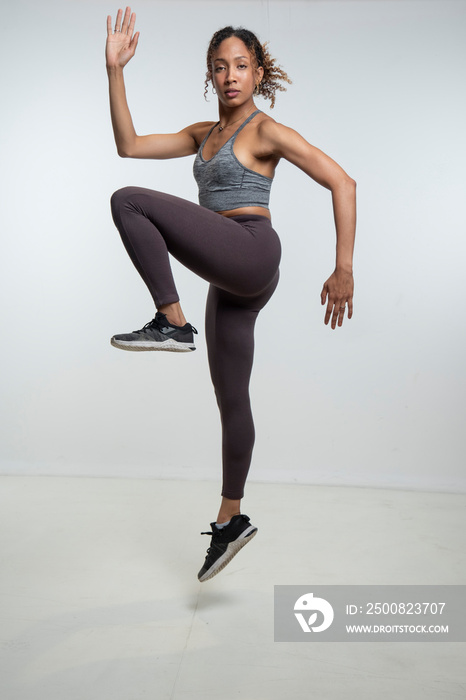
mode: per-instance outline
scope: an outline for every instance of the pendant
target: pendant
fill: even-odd
[[[220,132],[221,131],[225,128],[221,126],[220,126],[218,127]]]

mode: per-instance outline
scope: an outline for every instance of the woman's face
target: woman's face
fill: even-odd
[[[219,100],[224,104],[232,107],[241,105],[251,98],[256,85],[261,79],[263,75],[263,67],[256,68],[251,55],[243,41],[236,37],[230,37],[222,42],[212,57],[212,71],[213,83]]]

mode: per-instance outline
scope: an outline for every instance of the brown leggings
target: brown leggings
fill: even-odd
[[[223,485],[221,495],[231,499],[241,499],[250,465],[255,435],[249,395],[249,385],[254,355],[254,328],[257,315],[271,297],[278,283],[281,248],[279,239],[267,216],[245,215],[228,218],[180,198],[143,188],[127,187],[114,193],[111,200],[112,215],[128,254],[148,288],[157,308],[162,305],[179,301],[169,261],[169,253],[189,269],[210,283],[206,309],[205,329],[210,370],[222,421]]]

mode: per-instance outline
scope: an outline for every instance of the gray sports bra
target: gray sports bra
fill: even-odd
[[[272,178],[268,177],[243,166],[236,157],[233,150],[234,143],[238,134],[261,110],[257,110],[249,116],[231,137],[210,160],[206,161],[202,155],[204,145],[212,132],[219,122],[212,127],[203,141],[194,160],[193,172],[199,188],[199,205],[214,211],[222,211],[236,209],[242,207],[259,207],[268,208]]]

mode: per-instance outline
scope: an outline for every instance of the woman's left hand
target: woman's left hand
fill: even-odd
[[[352,272],[336,269],[324,284],[321,294],[321,302],[323,306],[328,301],[324,322],[327,326],[331,317],[331,327],[335,330],[337,323],[341,328],[343,321],[347,303],[348,313],[348,319],[352,318],[353,310],[353,298],[354,284]]]

